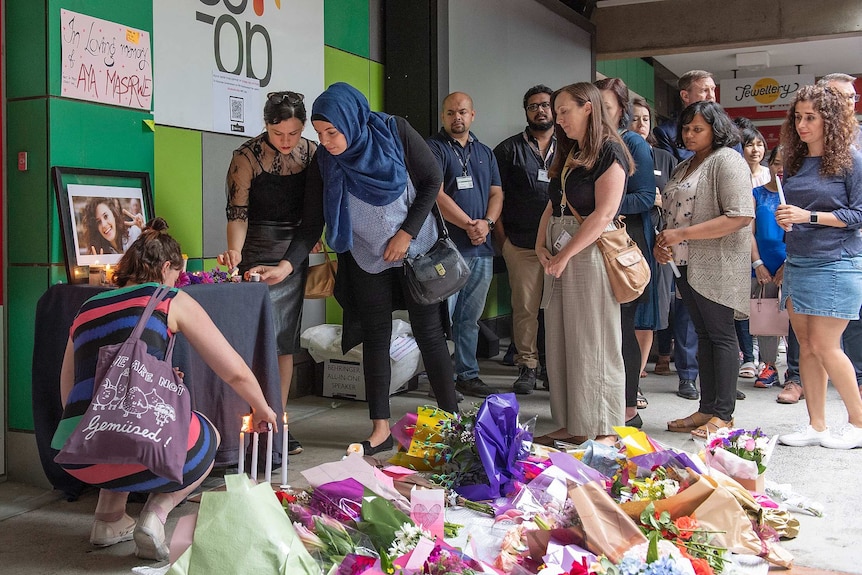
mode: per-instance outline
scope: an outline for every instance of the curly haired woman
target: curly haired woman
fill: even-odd
[[[799,90],[782,127],[782,148],[785,154],[785,193],[787,202],[776,209],[776,221],[786,232],[787,255],[783,295],[800,347],[800,370],[810,423],[802,429],[779,437],[781,443],[792,446],[818,445],[839,449],[862,447],[862,404],[852,363],[841,348],[841,336],[850,320],[858,319],[862,297],[862,153],[853,145],[859,129],[853,112],[852,99],[833,87],[807,86]],[[827,428],[825,414],[827,380],[832,381],[848,412],[849,424],[831,434]]]

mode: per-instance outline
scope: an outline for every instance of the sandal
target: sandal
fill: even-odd
[[[687,417],[667,422],[667,430],[673,432],[689,432],[709,422],[713,417],[713,415],[699,412],[696,412]]]
[[[729,421],[724,421],[717,417],[712,417],[708,422],[692,430],[691,434],[693,438],[706,440],[712,434],[716,433],[721,428],[732,428],[734,423],[733,418]]]
[[[741,365],[739,372],[739,377],[749,379],[754,379],[757,375],[757,367],[755,363],[751,362],[746,362]]]
[[[639,388],[637,392],[637,396],[636,405],[637,409],[645,409],[648,405],[648,401],[644,394],[643,394]]]

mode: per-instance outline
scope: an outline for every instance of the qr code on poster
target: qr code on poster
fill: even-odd
[[[244,103],[243,98],[232,96],[230,96],[229,99],[230,117],[230,121],[235,122],[240,122],[244,121]]]

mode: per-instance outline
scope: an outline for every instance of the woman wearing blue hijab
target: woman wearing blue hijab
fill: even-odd
[[[371,437],[359,443],[365,456],[392,448],[389,400],[391,369],[389,357],[392,310],[406,308],[431,386],[440,408],[450,412],[457,412],[453,367],[446,342],[443,305],[420,305],[409,296],[402,267],[403,257],[425,253],[437,239],[436,225],[430,211],[442,186],[442,176],[438,163],[420,135],[403,118],[372,112],[366,99],[358,90],[345,83],[336,83],[329,87],[313,104],[311,120],[321,142],[309,173],[309,193],[322,193],[327,244],[338,253],[339,265],[334,296],[344,309],[343,352],[363,343],[363,369],[372,427]]]

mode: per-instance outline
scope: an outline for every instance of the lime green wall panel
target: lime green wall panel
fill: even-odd
[[[8,264],[46,263],[50,261],[49,239],[52,235],[49,227],[50,213],[56,213],[53,191],[49,180],[47,110],[46,99],[7,101],[6,120],[6,137],[7,141],[6,168],[7,190],[6,194],[7,244]],[[28,155],[28,171],[17,170],[17,154],[25,151]]]
[[[369,103],[372,110],[381,111],[385,109],[384,89],[385,73],[385,69],[383,65],[373,61],[369,61]]]
[[[154,191],[156,215],[163,217],[171,227],[170,232],[190,258],[201,258],[203,253],[202,225],[203,227],[202,200],[202,145],[200,132],[157,125],[155,133],[155,168]]]
[[[369,0],[324,0],[324,44],[366,58],[370,58],[369,27]]]
[[[14,330],[10,330],[6,338],[8,377],[8,400],[7,421],[10,430],[33,431],[32,388],[32,366],[34,335],[34,318],[37,301],[48,288],[48,267],[8,267],[7,274],[8,298],[11,303],[6,308],[9,326],[14,326]]]
[[[6,97],[10,100],[17,98],[39,96],[47,93],[47,59],[45,14],[43,10],[35,9],[33,0],[5,0],[5,13],[4,42],[6,49],[5,59]]]
[[[336,82],[345,82],[350,84],[370,98],[370,60],[339,50],[326,46],[324,46],[324,82],[327,87]]]
[[[153,18],[152,1],[136,0],[48,0],[48,18],[47,18],[49,42],[48,65],[48,83],[51,95],[60,95],[61,77],[61,43],[60,39],[61,29],[60,12],[61,8],[148,32],[152,42]],[[32,0],[24,0],[29,5],[33,4]]]

